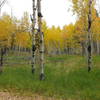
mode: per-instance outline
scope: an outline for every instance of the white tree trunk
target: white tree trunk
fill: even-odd
[[[38,20],[38,32],[40,36],[40,65],[41,69],[40,80],[44,80],[44,35],[42,31],[42,20],[41,7],[41,0],[37,0],[37,6]]]
[[[91,71],[92,65],[92,35],[91,31],[92,19],[92,0],[89,0],[89,7],[88,20],[88,32],[87,39],[88,37],[87,44],[87,53],[88,53],[87,55],[88,59],[87,57],[88,61],[88,71]]]
[[[35,28],[36,20],[35,16],[36,18],[36,13],[35,0],[33,0],[33,16],[31,16],[32,26],[32,73],[34,73],[35,69],[35,53],[36,49],[35,40]]]

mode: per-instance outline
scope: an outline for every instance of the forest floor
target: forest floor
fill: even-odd
[[[77,56],[71,56],[61,55],[63,56],[47,57],[46,56],[45,68],[45,72],[46,78],[44,81],[40,81],[39,78],[39,73],[40,71],[38,65],[34,76],[31,72],[31,66],[29,65],[21,65],[7,66],[3,68],[4,70],[2,74],[0,76],[0,100],[100,100],[100,56],[95,56],[93,59],[93,67],[92,71],[88,73],[87,68],[86,60],[85,57]]]

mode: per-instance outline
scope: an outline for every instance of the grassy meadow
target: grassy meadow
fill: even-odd
[[[88,73],[87,68],[86,60],[85,57],[77,56],[71,56],[64,55],[60,56],[56,56],[52,57],[47,56],[46,58],[45,65],[45,72],[46,78],[44,81],[40,81],[39,78],[39,73],[40,71],[38,65],[34,76],[31,72],[31,66],[29,65],[25,65],[7,66],[5,67],[4,65],[4,71],[0,76],[0,91],[5,91],[17,93],[30,95],[37,94],[41,96],[49,97],[53,97],[57,99],[63,98],[61,99],[64,100],[100,100],[100,56],[95,56],[93,59],[93,67],[92,71]]]

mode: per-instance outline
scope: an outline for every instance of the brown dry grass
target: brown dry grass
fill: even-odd
[[[9,93],[9,92],[0,92],[0,100],[58,100],[58,99],[56,99],[52,97],[51,99],[50,97],[43,97],[43,96],[33,95],[33,96],[21,96],[17,94],[14,94],[14,93]],[[59,99],[59,100],[61,100]]]

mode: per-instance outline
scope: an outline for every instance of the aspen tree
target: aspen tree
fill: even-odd
[[[0,60],[0,74],[2,71],[3,59],[3,48],[1,46],[0,51],[0,57],[1,55]],[[7,0],[2,0],[4,1],[0,1],[0,16],[1,14],[1,8],[3,7]]]
[[[92,4],[93,0],[89,0],[89,5],[88,3],[89,8],[88,15],[88,29],[87,40],[88,38],[87,43],[87,53],[88,53],[87,55],[88,59],[87,57],[88,61],[88,71],[91,71],[92,65],[92,35],[91,31],[92,19]]]
[[[38,32],[40,36],[40,65],[41,69],[40,76],[40,80],[44,80],[45,76],[44,78],[44,35],[42,31],[42,16],[43,18],[41,11],[41,0],[37,0],[37,6],[38,20]]]
[[[88,71],[90,71],[92,67],[92,34],[91,30],[92,22],[93,14],[93,10],[92,9],[94,8],[95,0],[71,0],[73,4],[73,9],[75,14],[76,13],[80,19],[80,17],[83,17],[85,19],[84,22],[86,19],[86,23],[84,25],[84,33],[86,29],[87,35],[87,42],[86,40],[87,44],[85,43],[86,44],[87,58],[88,62],[87,60],[88,64]],[[88,19],[87,17],[88,15]]]
[[[35,28],[36,20],[35,16],[36,18],[36,13],[35,0],[33,0],[33,16],[31,16],[32,26],[32,73],[34,73],[35,69],[35,53],[36,49],[35,42]]]

